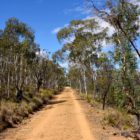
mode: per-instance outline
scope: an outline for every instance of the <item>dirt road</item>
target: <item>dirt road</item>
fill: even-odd
[[[17,128],[14,130],[10,130],[0,139],[5,140],[95,140],[95,139],[92,135],[88,122],[86,119],[82,109],[77,98],[75,96],[74,91],[70,88],[66,88],[61,95],[57,95],[56,99],[52,100],[50,105],[49,105],[41,111],[39,112],[31,118],[30,122],[22,126],[19,127],[21,128]]]

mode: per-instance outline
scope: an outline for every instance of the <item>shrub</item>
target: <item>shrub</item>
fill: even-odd
[[[39,107],[43,105],[43,103],[42,99],[36,96],[36,97],[33,98],[33,102],[35,103],[37,107]]]
[[[33,113],[35,111],[44,104],[46,104],[50,98],[52,98],[54,91],[52,90],[47,90],[41,89],[41,92],[37,94],[31,94],[34,96],[29,96],[31,95],[26,93],[24,98],[21,102],[17,103],[14,101],[1,100],[0,109],[0,131],[7,127],[8,126],[12,126],[21,122],[24,118],[29,116],[29,114]]]
[[[44,104],[48,103],[48,100],[51,99],[55,92],[52,90],[47,90],[41,89],[40,92],[40,96],[43,101],[43,103],[46,103]]]
[[[132,121],[133,123],[131,116],[130,116],[125,112],[121,112],[117,110],[113,110],[111,111],[110,111],[106,114],[105,115],[103,119],[103,124],[112,126],[113,127],[114,127],[125,130],[132,128],[133,126]]]
[[[34,103],[33,101],[28,104],[28,105],[31,111],[29,112],[33,113],[33,111],[37,110],[38,107],[37,106],[35,103],[35,101]]]
[[[16,111],[16,112],[18,115],[24,117],[22,118],[27,117],[28,117],[29,113],[29,111],[28,104],[26,102],[22,101],[19,105]]]
[[[80,95],[82,99],[87,100],[88,103],[92,106],[97,105],[98,104],[96,100],[95,100],[91,94],[87,95],[86,95],[82,93]]]
[[[1,100],[0,110],[0,114],[1,122],[5,123],[4,122],[8,125],[11,126],[13,126],[13,124],[17,122],[15,111],[17,106],[16,103],[15,103],[8,101],[3,100],[2,102]]]

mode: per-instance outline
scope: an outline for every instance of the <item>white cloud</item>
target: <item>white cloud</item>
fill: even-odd
[[[94,16],[94,19],[98,22],[100,27],[103,29],[108,28],[108,32],[107,32],[109,37],[111,37],[115,31],[114,27],[112,26],[107,22],[100,18],[96,16]]]
[[[97,32],[102,31],[104,29],[108,28],[108,31],[107,32],[109,37],[111,37],[115,31],[114,27],[109,24],[109,23],[97,16],[88,16],[83,20],[91,19],[95,19],[95,21],[97,21],[99,25],[100,28],[97,30]]]
[[[99,17],[95,15],[93,16],[89,16],[84,19],[84,20],[89,19],[95,19],[95,21],[97,21],[99,25],[99,27],[96,31],[95,33],[101,32],[102,31],[107,28],[108,29],[107,32],[108,37],[110,37],[114,34],[115,30],[113,26],[110,25],[110,24]],[[113,46],[113,44],[109,43],[104,39],[102,42],[102,44],[100,44],[104,47],[103,48],[102,47],[103,51],[111,49]]]
[[[52,34],[57,34],[62,28],[63,27],[58,27],[52,30]]]
[[[78,7],[75,7],[74,11],[79,12],[84,15],[85,14],[86,15],[91,13],[91,8],[87,8],[83,6],[84,7],[80,6],[76,6]]]
[[[68,61],[64,61],[66,62],[60,63],[61,68],[62,67],[68,69]]]
[[[107,33],[109,37],[111,37],[115,31],[116,30],[112,27],[114,26],[112,26],[107,22],[97,16],[88,16],[82,20],[90,19],[94,19],[99,23],[99,27],[101,27],[94,32],[95,33],[96,33],[100,32],[105,29],[108,28],[108,29]],[[65,24],[63,27],[59,27],[55,28],[52,32],[53,34],[57,34],[61,29],[68,26],[70,24]],[[109,47],[110,46],[112,45],[108,44],[104,39],[102,42],[102,45],[104,49]],[[74,39],[74,37],[72,37],[66,40],[64,41],[68,42],[72,42]]]
[[[140,0],[130,0],[130,2],[134,4],[139,6],[140,8]]]
[[[61,29],[68,26],[70,24],[65,24],[65,25],[61,27],[57,27],[54,29],[53,29],[51,33],[53,34],[57,34]]]
[[[84,15],[89,15],[91,12],[91,8],[88,7],[88,9],[85,5],[81,6],[82,5],[74,7],[73,8],[64,10],[64,14],[68,15],[66,14],[76,13]]]
[[[40,51],[36,52],[36,55],[39,57],[44,58],[48,58],[49,57],[49,53],[47,52],[45,51],[47,50],[41,49]]]

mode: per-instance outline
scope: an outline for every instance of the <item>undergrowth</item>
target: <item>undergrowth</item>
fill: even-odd
[[[118,128],[118,129],[123,130],[129,130],[134,128],[134,126],[133,119],[131,115],[127,115],[129,114],[125,111],[121,111],[116,109],[112,109],[107,112],[105,114],[102,121],[103,125],[107,125]]]
[[[92,95],[90,94],[87,95],[82,93],[81,92],[80,97],[85,100],[92,106],[97,106],[99,103],[95,100],[94,100]]]
[[[0,103],[0,131],[8,127],[12,127],[16,124],[22,123],[21,122],[22,120],[27,117],[31,114],[36,111],[45,104],[49,103],[48,102],[56,92],[52,90],[49,90],[41,89],[39,93],[33,95],[35,96],[31,97],[33,96],[28,96],[28,94],[25,95],[25,99],[18,103],[11,100],[1,100]]]
[[[104,127],[106,125],[110,126],[115,127],[121,130],[128,130],[133,129],[135,124],[134,123],[134,118],[125,111],[126,110],[120,109],[122,110],[118,109],[109,107],[107,109],[103,111],[102,109],[103,114],[101,123]],[[82,93],[81,92],[80,97],[88,102],[92,107],[97,107],[97,105],[99,109],[100,102],[96,101],[91,94],[89,94],[87,95]]]

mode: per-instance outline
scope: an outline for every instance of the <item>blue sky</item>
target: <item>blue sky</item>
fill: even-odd
[[[58,27],[62,27],[73,19],[81,19],[86,17],[88,13],[84,13],[81,8],[83,5],[84,0],[0,0],[0,25],[0,29],[3,29],[5,25],[5,21],[11,17],[15,17],[31,26],[35,33],[37,43],[40,44],[41,48],[51,52],[54,52],[60,48],[61,48],[61,46],[58,42],[56,38],[56,34],[54,33],[53,33]]]
[[[15,17],[31,26],[35,33],[36,38],[35,39],[38,44],[40,44],[41,48],[53,53],[54,52],[61,48],[62,46],[57,40],[55,32],[60,28],[69,23],[71,20],[76,19],[81,19],[85,18],[90,15],[87,13],[88,9],[83,9],[86,7],[83,7],[85,0],[0,0],[0,25],[0,29],[3,29],[7,20],[12,17]],[[96,5],[101,6],[105,0],[95,0]],[[106,23],[102,21],[98,22],[102,24],[101,25],[106,27]],[[111,49],[108,47],[104,49],[107,51]],[[138,40],[137,45],[140,43],[140,40]]]

